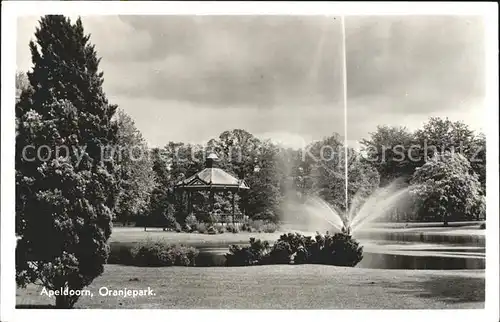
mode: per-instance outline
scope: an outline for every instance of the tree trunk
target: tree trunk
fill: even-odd
[[[70,297],[65,295],[57,295],[56,298],[56,303],[55,305],[57,309],[68,309],[72,308],[73,305],[71,304]]]

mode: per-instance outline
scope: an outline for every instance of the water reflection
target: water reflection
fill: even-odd
[[[364,252],[363,259],[356,267],[362,268],[383,269],[425,269],[429,270],[470,269],[485,269],[485,259],[480,249],[468,253],[475,253],[475,256],[469,256],[461,257],[462,253],[451,251],[447,248],[447,253],[453,253],[456,255],[438,256],[444,252],[435,253],[435,250],[427,251],[431,256],[421,255],[421,249],[419,255],[411,255],[412,251],[406,251],[406,254],[394,254],[370,252]],[[225,266],[225,258],[224,256],[227,252],[227,248],[210,248],[201,249],[199,257],[197,259],[197,266]]]
[[[485,269],[485,258],[475,257],[455,257],[425,256],[418,256],[394,254],[370,253],[363,253],[363,260],[356,266],[362,268],[395,269],[420,269],[437,270],[460,269]]]

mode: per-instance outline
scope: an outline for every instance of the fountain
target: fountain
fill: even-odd
[[[355,195],[347,212],[341,211],[317,196],[311,196],[306,198],[305,202],[289,202],[287,209],[284,213],[288,213],[293,209],[298,216],[288,216],[287,221],[295,224],[300,230],[311,231],[328,231],[332,229],[336,232],[341,232],[350,234],[354,234],[362,230],[371,229],[370,225],[376,221],[385,217],[394,209],[407,207],[409,202],[408,193],[409,187],[401,187],[401,182],[398,180],[385,187],[378,189],[366,197],[359,193]],[[300,221],[294,220],[299,217],[300,215]]]
[[[389,268],[386,264],[392,261],[395,268],[407,268],[406,261],[410,258],[409,267],[418,268],[427,268],[431,260],[422,260],[422,254],[419,255],[419,265],[414,255],[409,255],[408,250],[434,248],[426,256],[439,259],[438,269],[443,269],[443,255],[450,256],[449,252],[444,252],[442,244],[455,242],[456,238],[444,231],[436,231],[435,226],[416,225],[412,228],[408,228],[406,223],[401,230],[396,223],[378,230],[375,223],[381,220],[395,210],[408,210],[412,199],[409,195],[410,187],[401,184],[401,180],[396,180],[387,186],[378,189],[368,195],[360,191],[352,198],[348,198],[349,178],[347,135],[347,67],[344,17],[342,15],[341,19],[342,41],[342,55],[344,122],[344,167],[346,211],[340,211],[317,196],[306,197],[305,200],[297,201],[295,187],[289,187],[288,198],[285,202],[283,211],[284,215],[284,221],[295,226],[293,230],[308,234],[315,232],[332,230],[358,238],[364,238],[373,239],[373,237],[392,240],[392,245],[375,243],[377,250],[371,254],[386,255],[372,260],[376,262],[381,258],[380,263],[367,265],[372,266]],[[484,264],[484,260],[475,258],[473,264],[467,263],[457,265],[467,268],[481,268]],[[474,251],[484,252],[484,238],[479,238],[483,245],[481,250],[481,243],[466,241],[459,244],[472,244]],[[363,242],[366,246],[370,241],[364,239]],[[399,255],[394,255],[394,251],[400,251]],[[462,257],[455,256],[452,258],[464,258],[462,253]],[[398,260],[393,257],[401,255]],[[399,259],[406,264],[398,263]],[[454,268],[456,263],[449,266]],[[288,231],[287,227],[281,227]],[[467,254],[470,258],[474,256]]]

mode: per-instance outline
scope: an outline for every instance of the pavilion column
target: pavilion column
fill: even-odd
[[[235,223],[235,193],[233,190],[232,195],[232,220],[234,226]]]
[[[210,190],[210,212],[213,212],[214,208],[214,192],[211,188]]]
[[[182,209],[186,211],[187,215],[189,215],[189,211],[187,203],[188,198],[187,197],[187,190],[183,190],[181,195]]]

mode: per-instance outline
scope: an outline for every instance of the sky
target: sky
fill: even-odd
[[[342,30],[339,17],[309,16],[83,16],[82,20],[86,32],[91,34],[91,41],[102,58],[100,67],[104,74],[104,89],[111,104],[117,104],[132,117],[150,146],[163,146],[170,141],[203,143],[225,131],[237,128],[244,129],[262,138],[269,138],[295,148],[337,132],[344,137],[343,64]],[[483,103],[485,92],[484,32],[481,18],[468,16],[349,16],[345,19],[347,95],[347,141],[351,147],[359,147],[358,141],[383,124],[405,126],[411,130],[418,128],[432,115],[463,121],[476,131],[484,129],[485,107]],[[37,25],[39,17],[23,17],[18,20],[17,41],[17,70],[26,71],[32,66],[28,45]]]

